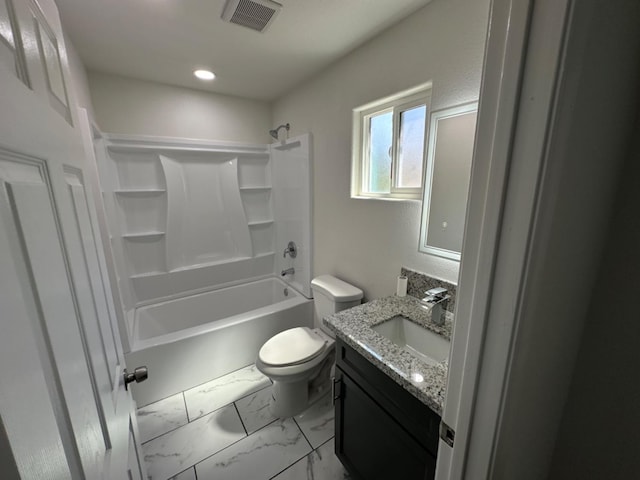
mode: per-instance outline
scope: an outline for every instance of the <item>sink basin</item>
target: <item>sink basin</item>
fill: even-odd
[[[450,347],[450,342],[441,336],[424,328],[402,316],[396,316],[380,324],[370,327],[375,331],[409,353],[417,357],[430,364],[436,364],[447,359]]]

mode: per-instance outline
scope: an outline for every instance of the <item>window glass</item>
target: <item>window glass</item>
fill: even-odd
[[[353,110],[353,128],[351,194],[352,198],[366,198],[410,200],[419,200],[422,194],[424,165],[427,148],[425,129],[428,123],[427,115],[430,111],[431,91],[431,82],[423,84],[364,105]]]
[[[391,165],[391,150],[393,138],[393,131],[392,127],[393,119],[393,112],[392,111],[370,117],[369,128],[369,174],[368,191],[374,193],[388,193],[390,189]]]
[[[422,105],[407,110],[400,113],[400,133],[398,153],[398,179],[397,186],[400,188],[420,188],[422,183],[422,172],[424,160],[424,147],[426,112],[426,106]]]

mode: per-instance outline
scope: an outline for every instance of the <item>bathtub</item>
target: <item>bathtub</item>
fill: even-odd
[[[131,352],[125,355],[129,370],[145,364],[149,370],[149,378],[144,383],[132,385],[133,396],[139,407],[190,388],[253,363],[261,346],[272,336],[286,329],[301,326],[311,327],[313,323],[313,302],[299,293],[276,277],[193,295],[136,308],[131,327]]]

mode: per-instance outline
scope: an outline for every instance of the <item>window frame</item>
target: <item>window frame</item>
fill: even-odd
[[[353,132],[351,198],[359,198],[393,200],[421,200],[424,186],[424,180],[428,143],[428,136],[431,107],[431,81],[413,88],[353,109]],[[424,139],[422,165],[422,173],[419,187],[398,187],[399,171],[400,135],[400,118],[402,113],[422,105],[426,106]],[[390,191],[382,193],[368,191],[370,167],[370,118],[392,111],[392,122],[393,126],[391,151]]]

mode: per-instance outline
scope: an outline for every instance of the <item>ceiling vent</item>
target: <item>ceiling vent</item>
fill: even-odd
[[[283,6],[276,2],[269,0],[228,0],[223,11],[222,16],[223,20],[255,30],[263,33],[273,21]]]

